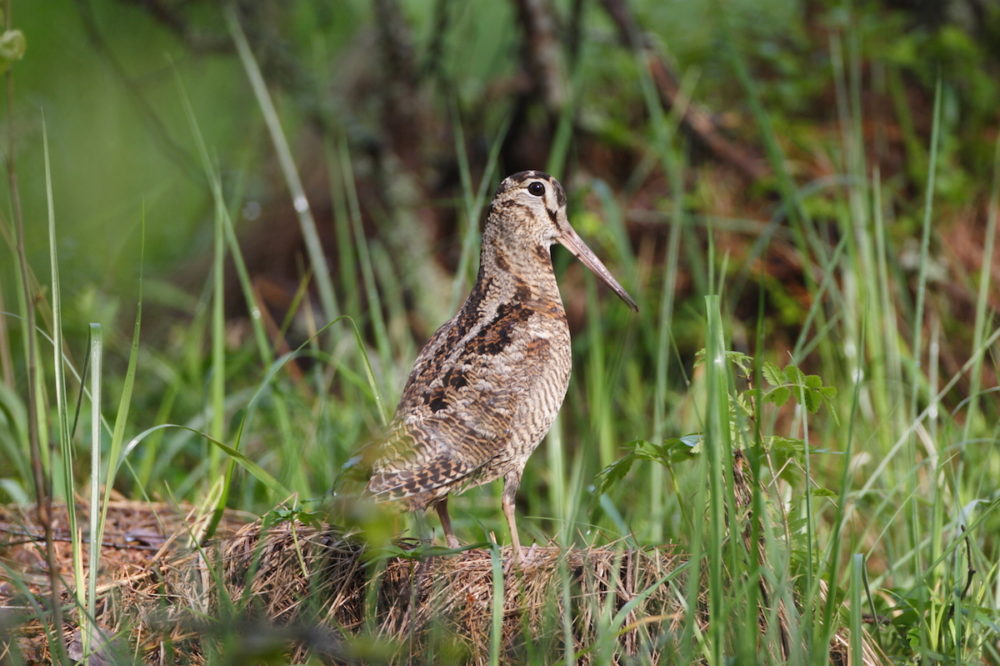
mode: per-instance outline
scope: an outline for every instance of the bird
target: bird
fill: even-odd
[[[400,500],[412,511],[437,510],[449,548],[459,548],[447,508],[448,496],[503,478],[502,510],[506,520],[515,561],[519,561],[521,549],[515,514],[515,498],[526,463],[553,423],[565,397],[571,372],[571,344],[569,326],[551,261],[551,246],[558,242],[579,259],[635,312],[638,305],[568,223],[566,191],[557,179],[541,171],[523,171],[510,175],[501,182],[490,204],[482,232],[480,262],[476,282],[459,312],[435,332],[416,358],[393,417],[376,447],[367,489],[376,501]]]

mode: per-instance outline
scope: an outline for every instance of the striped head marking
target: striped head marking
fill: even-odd
[[[539,256],[547,256],[551,245],[557,242],[566,247],[633,309],[638,309],[634,301],[583,241],[569,223],[566,210],[567,201],[566,192],[557,179],[542,171],[523,171],[511,175],[502,181],[491,204],[483,234],[483,243],[500,243],[509,248]]]

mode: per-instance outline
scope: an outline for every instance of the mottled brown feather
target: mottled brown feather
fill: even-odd
[[[514,300],[500,301],[495,281],[479,281],[486,294],[472,294],[458,315],[439,329],[421,352],[409,377],[368,488],[372,493],[392,499],[407,498],[414,508],[422,507],[443,495],[502,476],[519,458],[512,445],[524,439],[539,439],[545,432],[512,432],[531,410],[555,411],[562,400],[570,371],[569,333],[560,307],[558,312],[530,298],[532,292],[526,285],[515,286]],[[547,429],[552,422],[546,412],[535,427],[520,426],[529,430]],[[489,317],[480,309],[488,302]],[[546,392],[559,394],[546,398]]]
[[[634,308],[630,298],[573,231],[566,220],[566,195],[560,183],[546,174],[532,171],[514,174],[502,182],[490,206],[484,230],[479,272],[475,286],[458,313],[436,331],[417,357],[393,419],[378,447],[368,490],[378,499],[403,499],[413,510],[436,504],[451,545],[457,545],[443,501],[449,494],[501,477],[505,477],[504,507],[515,546],[519,545],[513,513],[513,497],[527,460],[549,429],[564,398],[569,380],[571,360],[569,331],[549,252],[553,242],[565,244]]]

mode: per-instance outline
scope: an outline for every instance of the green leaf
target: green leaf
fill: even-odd
[[[686,460],[700,453],[703,447],[704,437],[702,433],[696,433],[683,436],[679,438],[672,438],[665,441],[663,445],[665,462],[672,463]]]
[[[790,438],[774,435],[769,438],[769,444],[772,451],[777,454],[783,456],[797,458],[801,459],[804,453],[805,447],[803,440],[796,438]]]
[[[798,367],[793,365],[785,366],[784,373],[787,383],[798,385],[804,384],[804,375]]]
[[[804,403],[809,413],[816,413],[822,404],[822,395],[819,391],[807,389],[803,391],[803,395]]]
[[[611,464],[598,473],[597,478],[597,485],[600,492],[603,493],[623,480],[638,457],[635,453],[629,453]]]
[[[781,406],[785,404],[791,395],[791,389],[785,386],[779,386],[776,388],[772,389],[765,394],[765,402],[769,402],[779,406]]]
[[[705,355],[706,353],[704,348],[700,348],[695,354],[694,367],[697,367],[703,364],[705,360]]]
[[[751,356],[737,351],[727,351],[726,354],[727,361],[738,368],[744,376],[750,377],[750,369],[753,359]]]
[[[768,362],[764,362],[762,368],[762,374],[765,380],[772,386],[780,386],[785,382],[781,371],[774,363]]]

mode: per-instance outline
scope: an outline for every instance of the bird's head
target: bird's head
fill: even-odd
[[[509,176],[502,181],[491,204],[484,232],[484,243],[501,239],[508,248],[513,247],[522,252],[534,252],[547,260],[550,246],[557,242],[563,245],[634,310],[639,310],[635,302],[569,224],[566,210],[567,198],[563,186],[549,174],[539,171],[522,171]]]

